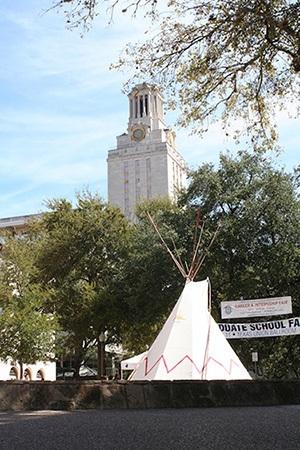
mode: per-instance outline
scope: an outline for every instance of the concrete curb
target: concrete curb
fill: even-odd
[[[132,409],[165,408],[216,407],[237,406],[263,406],[293,404],[300,404],[300,380],[276,381],[179,381],[133,382],[110,382],[73,380],[71,381],[39,382],[13,381],[0,381],[0,411],[51,410],[98,409]]]

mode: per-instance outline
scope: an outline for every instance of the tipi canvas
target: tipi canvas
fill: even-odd
[[[209,288],[209,279],[199,282],[187,281],[182,293],[174,308],[148,352],[140,361],[130,378],[132,380],[216,380],[251,379],[249,374],[225,338],[208,310]]]

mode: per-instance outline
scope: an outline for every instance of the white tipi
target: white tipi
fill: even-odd
[[[149,350],[142,358],[131,375],[130,380],[216,380],[251,379],[249,374],[227,341],[210,313],[211,305],[211,292],[209,279],[198,282],[192,281],[206,256],[202,254],[197,262],[196,254],[199,248],[203,229],[203,225],[190,268],[187,273],[180,260],[177,260],[164,241],[150,215],[150,220],[180,271],[187,281],[180,297],[160,332]],[[208,248],[210,247],[216,235],[214,235]]]
[[[132,380],[213,380],[252,379],[247,371],[229,344],[208,310],[209,286],[209,279],[199,282],[187,281],[182,293],[174,308],[148,352],[141,360],[130,378]]]

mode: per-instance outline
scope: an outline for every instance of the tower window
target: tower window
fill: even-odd
[[[147,117],[148,115],[148,96],[146,93],[145,98],[145,113]]]
[[[133,101],[134,100],[130,99],[130,116],[132,119],[133,115]]]
[[[150,199],[152,195],[151,188],[151,160],[152,159],[148,158],[146,160],[146,181],[147,195],[147,199]]]
[[[139,100],[140,104],[139,103],[140,109],[140,117],[143,117],[143,96],[140,96]]]
[[[139,98],[135,97],[135,113],[134,115],[136,119],[138,116],[138,99]]]
[[[176,183],[175,178],[175,163],[176,162],[172,161],[172,168],[173,182],[173,188],[175,185],[175,181]]]
[[[129,168],[128,161],[125,161],[124,164],[124,212],[126,217],[129,217]]]
[[[135,179],[136,197],[136,201],[137,203],[140,201],[141,195],[141,191],[140,174],[140,162],[141,161],[137,160],[135,162]]]

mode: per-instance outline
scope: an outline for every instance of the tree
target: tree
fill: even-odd
[[[140,204],[137,211],[138,222],[135,226],[133,233],[131,250],[125,265],[124,278],[122,284],[124,291],[123,295],[128,307],[123,344],[126,349],[140,352],[146,349],[153,341],[176,302],[183,288],[185,281],[166,249],[158,237],[157,233],[149,220],[149,212],[167,245],[181,261],[190,264],[193,255],[195,244],[195,225],[200,226],[202,219],[199,215],[199,211],[192,208],[180,207],[168,199],[154,199]],[[202,245],[199,252],[204,258],[208,251],[208,244],[215,232],[213,225],[210,230],[205,228],[202,234]],[[200,276],[206,278],[203,271]]]
[[[205,234],[203,238],[203,249],[205,249],[218,224],[222,224],[217,237],[211,248],[196,280],[210,277],[212,284],[212,301],[214,318],[220,322],[220,301],[241,298],[258,298],[291,295],[293,302],[293,315],[300,315],[300,253],[299,249],[300,235],[299,223],[300,217],[299,172],[287,173],[262,154],[245,152],[240,152],[236,157],[226,154],[221,155],[218,167],[206,163],[190,174],[191,182],[186,192],[182,194],[178,205],[165,201],[151,201],[141,205],[138,212],[139,222],[135,228],[134,240],[124,273],[124,297],[128,305],[128,331],[125,343],[127,347],[136,351],[143,351],[154,339],[176,301],[184,283],[180,274],[146,218],[145,211],[150,211],[169,247],[184,261],[189,261],[193,252],[195,218],[205,223]],[[299,376],[300,353],[296,335],[290,337],[230,341],[247,367],[251,366],[251,347],[259,351],[260,363],[266,377],[276,378],[289,375]]]
[[[6,235],[1,253],[0,272],[0,306],[2,310],[0,317],[0,358],[5,359],[11,358],[20,364],[20,378],[23,378],[23,364],[49,360],[53,358],[55,342],[54,338],[57,324],[54,316],[48,313],[45,300],[48,294],[44,287],[35,280],[36,272],[34,263],[36,252],[36,246],[29,236],[17,237]]]
[[[192,124],[199,133],[205,131],[210,123],[222,118],[228,134],[238,139],[239,134],[248,135],[255,148],[263,148],[266,144],[270,147],[274,145],[277,137],[274,119],[276,110],[290,107],[290,101],[298,105],[300,62],[300,1],[276,0],[218,0],[214,1],[202,0],[172,0],[160,10],[160,2],[147,0],[105,2],[94,0],[60,0],[55,3],[54,8],[63,8],[69,26],[81,26],[88,27],[104,5],[113,9],[119,4],[124,11],[133,11],[134,15],[138,8],[153,15],[155,30],[144,43],[135,45],[129,44],[124,55],[116,66],[136,67],[136,75],[133,80],[155,81],[164,86],[171,100],[170,106],[180,105],[182,113],[180,123],[184,126]],[[242,120],[244,126],[237,125]],[[237,123],[231,123],[237,119]]]
[[[300,235],[299,222],[300,218],[299,171],[289,174],[278,168],[265,156],[241,151],[236,158],[229,155],[221,155],[219,168],[207,163],[203,165],[191,175],[191,184],[182,199],[182,204],[197,204],[205,216],[216,221],[222,221],[222,228],[214,246],[214,251],[210,254],[205,268],[208,272],[212,281],[214,313],[218,315],[220,301],[238,299],[242,296],[246,298],[259,298],[291,295],[293,300],[293,314],[297,317],[300,313],[300,253],[299,249]],[[299,372],[300,354],[296,336],[284,338],[273,338],[243,341],[239,343],[231,342],[244,357],[251,354],[250,349],[253,344],[259,352],[266,375],[276,377],[286,375],[290,372],[297,376]]]
[[[138,221],[132,231],[132,242],[130,252],[125,263],[122,282],[122,294],[127,306],[126,318],[123,323],[124,330],[122,343],[125,349],[137,353],[145,350],[154,339],[163,323],[169,310],[173,305],[184,282],[174,265],[171,259],[159,241],[156,234],[145,213],[149,211],[163,228],[163,233],[167,240],[171,238],[178,242],[178,235],[173,227],[169,226],[174,216],[179,217],[181,211],[167,199],[158,199],[145,202],[139,205],[137,212]]]
[[[74,366],[77,376],[88,349],[92,346],[97,345],[100,354],[101,347],[100,334],[105,333],[107,343],[116,342],[120,337],[120,329],[124,311],[124,305],[119,286],[124,262],[129,250],[130,240],[130,227],[127,221],[118,209],[109,205],[96,196],[86,193],[77,196],[77,203],[74,208],[68,200],[55,200],[48,203],[50,211],[44,215],[40,223],[44,235],[40,243],[38,264],[41,280],[52,288],[52,296],[49,301],[49,305],[57,315],[61,327],[65,334],[67,347],[74,352]],[[100,373],[100,361],[98,369]]]

